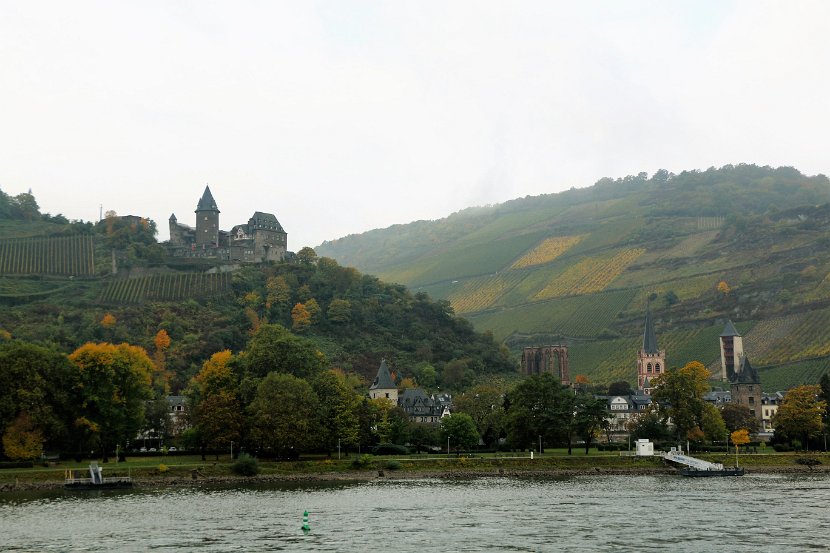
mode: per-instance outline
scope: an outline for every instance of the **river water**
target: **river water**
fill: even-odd
[[[81,492],[32,492],[0,495],[0,551],[265,551],[392,552],[509,551],[790,551],[827,550],[830,540],[830,475],[749,475],[738,478],[685,478],[677,476],[597,476],[554,478],[480,478],[465,480],[379,480],[359,483],[314,483],[151,490]],[[304,510],[309,511],[310,532],[306,535],[301,529]]]

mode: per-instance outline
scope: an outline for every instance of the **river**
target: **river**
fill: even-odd
[[[826,550],[830,528],[827,505],[830,500],[830,475],[761,475],[734,478],[689,479],[677,476],[583,476],[556,478],[480,478],[465,480],[379,480],[359,483],[295,483],[240,487],[220,487],[88,492],[26,492],[0,495],[0,551],[321,551],[336,552],[565,551],[791,551]],[[307,535],[300,529],[307,509],[311,530]]]

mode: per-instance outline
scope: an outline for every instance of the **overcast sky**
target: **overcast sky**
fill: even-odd
[[[245,222],[255,210],[274,213],[286,229],[291,251],[356,232],[422,219],[436,219],[466,207],[590,185],[603,176],[618,177],[665,168],[673,172],[739,162],[794,166],[806,174],[828,173],[830,111],[830,1],[595,2],[515,1],[312,2],[0,1],[0,189],[12,196],[31,188],[43,211],[76,219],[97,220],[100,209],[150,217],[159,224],[159,239],[166,239],[169,215],[193,226],[195,206],[207,182],[219,206],[222,229]]]

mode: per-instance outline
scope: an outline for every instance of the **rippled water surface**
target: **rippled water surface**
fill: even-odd
[[[435,480],[400,481],[386,480],[355,484],[329,483],[168,490],[30,493],[0,496],[0,551],[361,551],[732,551],[787,551],[826,550],[830,533],[830,475],[750,475],[740,478],[689,479],[663,475],[659,476],[593,476],[552,479],[484,478],[451,482]],[[301,529],[303,510],[309,510],[311,532],[305,536]]]

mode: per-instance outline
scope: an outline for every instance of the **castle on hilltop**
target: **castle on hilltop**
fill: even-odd
[[[287,252],[287,235],[274,214],[256,211],[247,223],[233,226],[230,231],[220,230],[219,223],[220,211],[207,185],[197,205],[195,228],[179,223],[174,213],[170,216],[169,223],[170,240],[167,245],[168,250],[174,257],[195,258],[207,258],[229,263],[248,262],[281,261]]]

